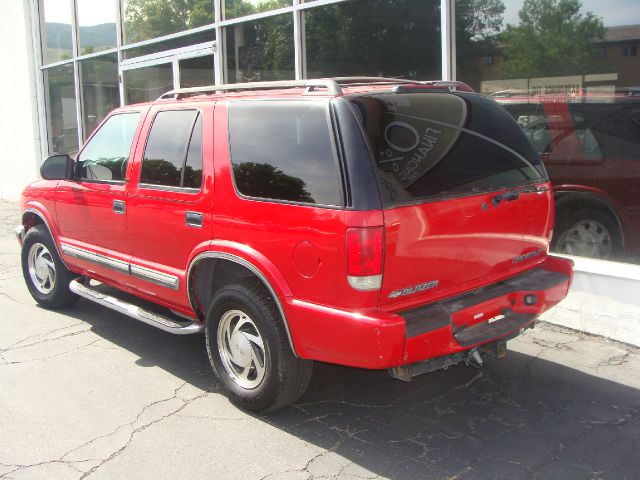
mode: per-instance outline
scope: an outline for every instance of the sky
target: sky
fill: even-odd
[[[88,26],[105,23],[115,22],[115,2],[112,0],[78,0],[79,19],[81,26]],[[46,22],[70,23],[71,13],[70,0],[43,0],[45,12]]]
[[[591,12],[598,16],[602,17],[605,26],[614,26],[640,24],[640,0],[581,0],[583,12]],[[503,0],[505,5],[504,23],[518,24],[519,20],[518,13],[523,4],[523,0]]]
[[[605,26],[640,24],[640,0],[582,0],[583,11],[590,11],[603,18]],[[115,21],[115,2],[111,0],[79,0],[79,15],[81,25],[86,26]],[[70,0],[44,0],[46,19],[49,22],[69,23],[70,15]],[[504,17],[505,23],[518,23],[518,12],[522,5],[524,0],[503,0],[506,8]],[[259,0],[248,0],[252,3],[257,4]]]

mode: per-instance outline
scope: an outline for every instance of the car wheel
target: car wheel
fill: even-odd
[[[79,297],[69,290],[69,284],[74,277],[73,273],[68,270],[58,255],[51,237],[44,225],[37,225],[28,231],[23,242],[21,255],[23,275],[30,293],[37,303],[46,308],[54,309],[66,307],[77,301]]]
[[[297,358],[292,351],[284,325],[274,301],[258,280],[250,280],[225,286],[214,295],[206,320],[206,341],[210,362],[217,376],[227,391],[232,402],[243,408],[263,413],[273,411],[293,403],[299,399],[308,387],[312,373],[313,362]]]
[[[581,208],[565,214],[559,211],[552,241],[554,251],[565,254],[601,259],[611,259],[619,255],[621,247],[621,237],[617,224],[609,213],[596,209],[585,209]]]

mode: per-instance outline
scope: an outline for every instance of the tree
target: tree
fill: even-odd
[[[213,22],[213,3],[209,0],[127,0],[125,11],[125,34],[127,43],[131,43],[193,28]]]
[[[270,198],[313,203],[314,199],[306,189],[306,184],[302,179],[292,176],[286,174],[281,170],[269,164],[250,162],[241,162],[243,163],[233,165],[234,179],[239,191],[255,197]]]
[[[456,18],[456,41],[457,57],[461,60],[457,61],[457,78],[479,88],[483,77],[483,65],[476,63],[472,59],[485,55],[490,56],[497,50],[498,38],[503,25],[503,17],[505,6],[502,0],[457,0],[455,12]]]
[[[581,13],[582,6],[579,0],[525,0],[522,8],[519,13],[520,21],[518,26],[508,25],[501,38],[505,46],[505,60],[501,67],[502,74],[508,78],[526,78],[536,76],[557,76],[589,73],[595,67],[591,60],[598,48],[597,42],[604,38],[605,28],[601,19],[589,12],[585,14]]]

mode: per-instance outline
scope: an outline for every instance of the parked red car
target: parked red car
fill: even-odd
[[[640,262],[640,196],[637,189],[640,178],[640,97],[627,92],[608,96],[598,95],[530,97],[518,96],[498,99],[516,120],[542,157],[550,177],[556,201],[556,221],[551,249],[563,253],[605,259],[615,259],[636,262]]]
[[[350,78],[232,85],[174,91],[155,102],[116,109],[101,123],[74,160],[58,154],[42,164],[42,179],[25,188],[22,199],[22,222],[16,231],[22,244],[23,273],[30,292],[39,304],[51,308],[65,307],[81,296],[174,334],[204,331],[211,364],[234,402],[257,411],[273,410],[298,400],[310,381],[313,360],[371,369],[388,369],[393,377],[404,379],[461,362],[481,366],[485,358],[504,354],[506,341],[533,325],[538,315],[565,298],[572,276],[571,261],[547,255],[553,220],[553,199],[544,166],[515,121],[494,101],[444,82],[419,82],[374,78]]]

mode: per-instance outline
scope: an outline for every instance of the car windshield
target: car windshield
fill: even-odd
[[[476,94],[425,92],[421,93],[390,93],[354,95],[348,97],[366,134],[374,157],[384,205],[410,202],[434,197],[467,195],[547,180],[547,175],[538,155],[511,116],[494,101]]]

